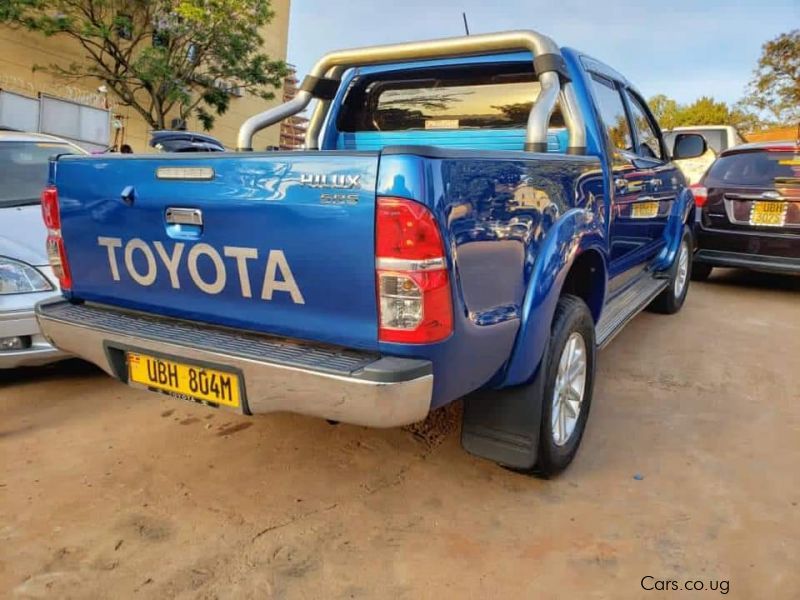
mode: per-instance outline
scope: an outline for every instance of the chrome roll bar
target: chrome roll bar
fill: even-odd
[[[541,87],[541,91],[531,110],[527,124],[525,150],[543,152],[547,151],[547,137],[549,121],[557,103],[561,105],[569,135],[569,152],[584,153],[586,145],[585,126],[573,87],[563,68],[563,58],[557,45],[548,37],[533,31],[515,31],[341,50],[323,56],[315,65],[294,99],[249,118],[240,127],[237,142],[238,151],[252,150],[252,139],[257,132],[305,109],[315,95],[307,87],[313,88],[315,82],[338,82],[347,68],[371,65],[452,57],[489,54],[517,50],[527,50],[532,52],[534,65]],[[321,128],[330,108],[330,94],[326,93],[319,101],[310,121],[306,137],[306,149],[317,149]]]

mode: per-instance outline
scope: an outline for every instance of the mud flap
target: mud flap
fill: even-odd
[[[481,390],[465,396],[461,439],[462,447],[469,453],[498,463],[504,466],[525,470],[532,469],[536,462],[540,436],[547,351],[541,362],[534,379],[526,385],[498,390]]]

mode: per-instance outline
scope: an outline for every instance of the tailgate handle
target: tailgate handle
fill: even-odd
[[[190,225],[201,226],[203,225],[202,211],[200,209],[188,208],[168,207],[166,210],[166,222],[170,224]]]

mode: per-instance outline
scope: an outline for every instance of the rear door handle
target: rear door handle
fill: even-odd
[[[174,239],[194,240],[199,239],[203,231],[203,218],[202,211],[196,208],[168,207],[165,212],[166,230],[168,235]]]
[[[203,218],[201,209],[190,208],[168,207],[166,210],[166,222],[170,224],[190,225],[199,226],[203,226]]]

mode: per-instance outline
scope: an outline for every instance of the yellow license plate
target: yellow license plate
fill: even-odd
[[[634,203],[632,206],[632,218],[640,219],[645,218],[653,218],[658,215],[659,207],[659,203],[654,201],[650,202],[646,202]]]
[[[134,352],[127,352],[129,380],[168,394],[182,398],[197,401],[204,401],[236,408],[241,407],[241,394],[239,377],[234,373],[178,362]]]
[[[783,226],[785,222],[785,216],[787,204],[783,202],[761,201],[755,201],[752,206],[750,216],[750,225],[773,226]]]

